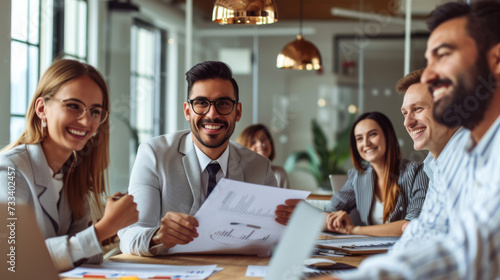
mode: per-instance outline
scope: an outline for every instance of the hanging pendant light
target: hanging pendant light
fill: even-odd
[[[216,0],[214,5],[213,12],[212,21],[221,24],[270,24],[278,21],[277,7],[274,0]]]
[[[302,35],[302,17],[303,1],[301,0],[300,3],[300,21],[299,34],[297,37],[297,39],[287,44],[278,55],[277,60],[277,67],[282,69],[309,70],[321,70],[322,68],[321,56],[318,50],[314,44],[304,39]]]

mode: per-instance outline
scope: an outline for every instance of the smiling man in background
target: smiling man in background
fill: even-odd
[[[411,222],[398,242],[393,246],[392,250],[407,250],[409,246],[415,245],[448,233],[448,216],[445,207],[447,198],[445,194],[446,188],[440,184],[437,172],[438,165],[445,167],[447,163],[442,161],[441,154],[452,153],[455,140],[460,138],[466,131],[462,128],[448,127],[437,122],[433,116],[433,98],[429,91],[428,86],[420,82],[424,69],[419,69],[410,73],[398,81],[396,88],[397,92],[404,95],[401,111],[404,117],[404,126],[414,142],[414,149],[417,151],[428,149],[429,153],[424,161],[424,170],[429,178],[429,186],[425,201],[419,217]]]

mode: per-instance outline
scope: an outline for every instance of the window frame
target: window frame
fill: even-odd
[[[28,108],[36,86],[31,91],[30,86],[30,75],[32,71],[36,71],[36,75],[35,79],[37,83],[40,76],[41,52],[42,24],[42,9],[43,1],[41,0],[27,0],[27,27],[26,39],[24,40],[12,37],[12,25],[11,28],[11,34],[10,38],[11,54],[10,67],[12,70],[12,65],[15,60],[12,57],[13,54],[12,49],[13,42],[25,45],[26,49],[26,80],[25,103],[24,114],[17,112],[13,112],[12,103],[13,90],[12,83],[12,71],[11,69],[10,84],[10,103],[9,110],[10,115],[9,120],[10,132],[12,132],[12,123],[15,118],[21,118],[25,119]],[[32,1],[38,1],[38,27],[36,31],[37,33],[37,43],[32,43],[30,39],[30,22],[31,10],[30,8]],[[36,51],[37,56],[36,61],[36,69],[30,71],[31,57],[31,50],[34,46],[37,50]],[[14,141],[21,135],[13,135],[10,133],[10,142]],[[11,23],[13,18],[12,9],[11,11]],[[11,0],[11,5],[15,0]],[[19,92],[14,93],[19,95]]]
[[[167,32],[164,30],[138,18],[134,18],[133,24],[133,28],[141,28],[153,32],[155,37],[155,46],[154,54],[155,58],[154,73],[152,76],[145,76],[141,73],[137,72],[136,62],[137,44],[131,44],[131,68],[130,72],[131,94],[131,101],[132,101],[133,95],[137,96],[137,78],[146,78],[153,82],[154,87],[153,92],[153,112],[152,137],[160,135],[165,133],[165,124],[164,117],[165,113],[166,87],[166,59],[168,43],[167,42]],[[130,126],[137,135],[135,138],[136,143],[132,149],[134,154],[135,154],[140,143],[139,130],[136,123],[137,117],[137,108],[136,103],[130,101]],[[132,42],[134,42],[134,34],[132,29]]]
[[[53,58],[66,58],[75,59],[83,62],[87,62],[88,58],[89,48],[88,49],[89,33],[88,29],[89,23],[89,4],[87,0],[73,0],[79,2],[83,2],[86,4],[85,27],[86,25],[85,44],[86,45],[85,52],[85,56],[80,56],[77,54],[66,53],[65,48],[65,44],[64,46],[65,38],[65,18],[66,8],[65,0],[54,0],[53,21]]]

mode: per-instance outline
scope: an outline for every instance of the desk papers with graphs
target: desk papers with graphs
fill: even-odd
[[[59,277],[78,278],[119,278],[127,276],[135,276],[141,279],[179,279],[183,280],[194,279],[192,280],[206,279],[215,272],[219,270],[216,265],[193,266],[173,265],[148,264],[138,263],[124,263],[104,262],[98,265],[86,264],[66,272],[61,273]]]
[[[175,246],[169,250],[169,254],[178,253],[211,253],[257,255],[266,256],[270,254],[271,247],[277,243],[285,227],[275,221],[275,212],[277,205],[282,204],[288,199],[305,199],[310,192],[305,191],[285,189],[254,184],[222,178],[213,191],[194,216],[199,222],[198,232],[199,236],[188,244]]]

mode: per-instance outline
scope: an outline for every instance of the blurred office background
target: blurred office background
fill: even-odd
[[[182,105],[186,98],[185,72],[196,63],[207,60],[221,60],[231,65],[240,88],[240,100],[243,105],[243,116],[233,135],[233,141],[245,127],[254,123],[262,123],[272,129],[276,144],[275,164],[282,165],[290,154],[312,144],[311,121],[316,119],[325,132],[330,146],[336,141],[334,134],[348,126],[350,114],[378,110],[389,116],[395,126],[405,157],[414,160],[423,160],[425,154],[412,151],[412,142],[404,128],[400,110],[402,99],[394,90],[395,83],[409,70],[425,67],[424,53],[428,34],[425,25],[425,18],[434,7],[446,0],[305,0],[301,11],[300,0],[277,0],[279,22],[266,25],[220,25],[211,21],[213,0],[6,0],[0,3],[0,60],[2,71],[0,78],[0,146],[4,146],[18,137],[24,126],[24,114],[40,76],[57,55],[84,61],[95,66],[102,72],[109,86],[111,97],[111,145],[110,192],[126,190],[137,147],[142,142],[155,136],[189,127],[183,116]],[[299,32],[317,47],[322,57],[322,71],[277,69],[276,64],[277,56],[285,45],[294,40]],[[291,188],[314,190],[317,184],[309,174],[291,172]],[[405,19],[409,6],[411,10],[410,22]],[[349,168],[349,160],[344,164]]]

